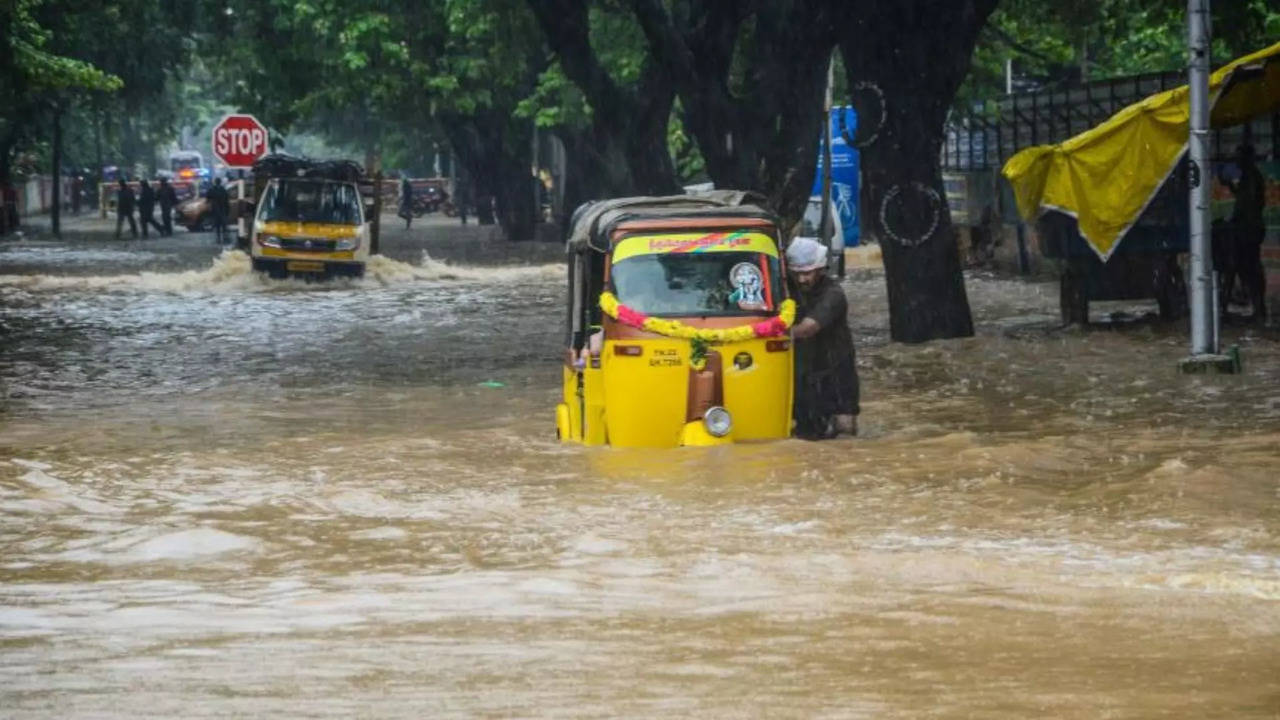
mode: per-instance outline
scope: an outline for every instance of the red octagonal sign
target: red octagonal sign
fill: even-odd
[[[212,146],[214,156],[229,168],[250,168],[256,160],[268,153],[267,130],[253,115],[241,114],[232,114],[227,116],[214,126],[212,133]]]

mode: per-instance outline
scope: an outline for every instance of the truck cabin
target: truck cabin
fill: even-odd
[[[266,189],[262,202],[262,209],[259,219],[270,222],[290,222],[347,225],[359,225],[364,221],[360,194],[355,184],[312,178],[279,178],[271,181]]]

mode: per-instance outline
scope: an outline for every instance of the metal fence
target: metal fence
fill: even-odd
[[[966,113],[953,113],[946,128],[941,159],[944,171],[975,171],[1001,168],[1007,159],[1026,147],[1058,143],[1097,125],[1127,106],[1154,94],[1186,84],[1186,73],[1178,71],[1137,75],[1092,82],[1078,87],[1009,95]],[[1261,158],[1280,160],[1280,148],[1275,140],[1280,134],[1280,112],[1268,118],[1257,119],[1246,125],[1214,131],[1212,150],[1214,160],[1228,160],[1241,140],[1248,139],[1253,143]]]

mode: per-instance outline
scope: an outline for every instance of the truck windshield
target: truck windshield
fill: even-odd
[[[354,185],[349,184],[307,180],[281,180],[269,185],[263,200],[263,209],[260,219],[267,221],[309,222],[354,225],[361,223],[360,197]]]
[[[721,251],[704,253],[678,253],[634,255],[615,262],[610,273],[618,301],[642,313],[664,316],[718,315],[748,315],[775,311],[782,296],[779,264],[776,256],[754,252]]]

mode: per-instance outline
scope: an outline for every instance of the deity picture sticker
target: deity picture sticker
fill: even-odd
[[[729,297],[730,303],[735,303],[739,309],[749,310],[764,309],[765,305],[763,294],[763,276],[759,267],[753,263],[744,261],[736,264],[730,269],[729,278],[731,285],[735,288]]]

